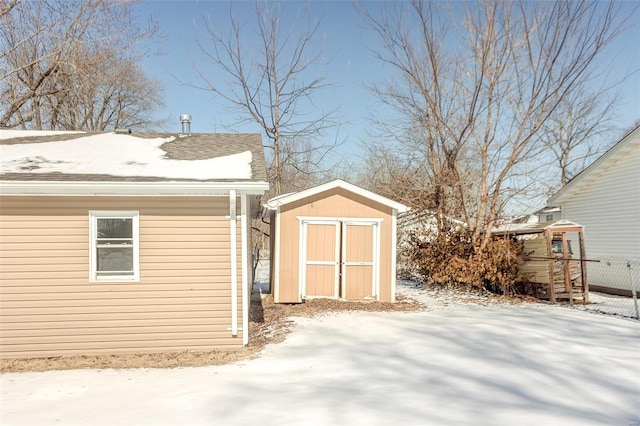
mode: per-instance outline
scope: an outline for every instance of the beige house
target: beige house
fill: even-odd
[[[138,134],[22,131],[0,130],[0,355],[4,358],[55,356],[79,354],[106,354],[238,348],[248,343],[248,312],[252,279],[250,256],[250,216],[258,209],[256,196],[268,189],[261,139],[257,134]]]
[[[271,211],[271,280],[275,303],[300,303],[304,299],[321,297],[354,300],[376,300],[388,302],[395,302],[396,266],[396,214],[409,210],[406,206],[343,181],[336,180],[298,193],[283,195],[272,199],[264,206]]]

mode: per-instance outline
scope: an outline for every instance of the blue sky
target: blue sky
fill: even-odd
[[[165,86],[165,107],[156,115],[170,119],[165,130],[175,132],[180,130],[179,115],[187,112],[193,116],[191,131],[196,132],[223,132],[227,131],[260,132],[260,128],[253,123],[231,126],[238,121],[238,111],[230,111],[226,103],[211,92],[197,89],[179,82],[201,84],[195,69],[205,72],[209,78],[224,84],[227,79],[205,57],[197,44],[198,39],[206,43],[202,37],[203,17],[210,17],[211,21],[223,34],[228,32],[229,3],[225,1],[151,1],[140,4],[137,9],[142,20],[152,13],[157,19],[164,39],[157,45],[165,55],[150,58],[145,62],[146,71],[150,77],[160,80]],[[312,16],[324,16],[320,32],[324,39],[324,59],[330,62],[319,70],[333,85],[314,94],[314,102],[320,110],[327,111],[339,108],[338,116],[342,124],[326,134],[328,141],[345,140],[339,152],[356,162],[361,153],[360,146],[367,141],[367,129],[371,127],[370,112],[387,113],[365,86],[391,75],[391,71],[375,59],[370,49],[376,49],[378,40],[372,32],[364,28],[362,20],[349,1],[315,1],[310,3],[290,1],[282,3],[284,21],[308,5]],[[625,80],[615,87],[623,96],[616,115],[616,126],[622,129],[629,128],[640,116],[640,29],[636,13],[633,27],[609,47],[601,62],[602,70],[599,83]],[[240,2],[234,5],[249,18],[254,8],[253,2]],[[621,3],[623,13],[630,13],[638,4],[635,0]],[[373,10],[381,5],[377,2],[366,2],[365,6]]]

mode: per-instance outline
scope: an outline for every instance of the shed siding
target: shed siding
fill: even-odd
[[[594,171],[596,174],[584,188],[562,203],[563,217],[585,226],[585,242],[587,258],[613,257],[640,260],[640,150],[637,142],[630,144],[627,150],[618,161],[610,162],[607,166]],[[590,285],[622,288],[620,283],[615,281],[616,277],[599,272],[605,269],[588,263],[587,268]]]
[[[152,352],[179,350],[206,350],[223,347],[241,347],[242,333],[234,339],[227,329],[231,325],[230,240],[228,197],[169,197],[3,197],[0,201],[0,337],[2,358],[50,356],[77,354]],[[89,283],[89,210],[138,210],[140,215],[140,283]],[[238,219],[238,324],[242,325],[241,272],[241,233]]]
[[[390,208],[369,199],[340,188],[335,188],[280,207],[280,235],[279,260],[280,264],[279,273],[279,303],[292,303],[301,302],[298,290],[299,276],[299,222],[296,218],[300,216],[311,217],[371,218],[382,218],[380,245],[381,249],[380,258],[380,301],[391,302],[391,261],[392,213]]]
[[[523,274],[529,281],[538,283],[549,284],[549,262],[546,260],[541,260],[548,258],[551,254],[547,252],[547,242],[545,238],[541,236],[539,238],[531,239],[523,241],[523,252],[532,259],[518,266],[519,273]]]

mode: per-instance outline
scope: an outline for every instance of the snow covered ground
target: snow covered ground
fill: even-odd
[[[282,344],[268,346],[259,358],[230,365],[179,369],[84,370],[1,374],[0,421],[2,425],[290,425],[628,425],[640,423],[640,322],[543,304],[499,305],[471,295],[461,304],[448,293],[419,290],[405,283],[397,291],[420,299],[428,309],[413,313],[351,312],[296,319],[295,329]]]
[[[613,315],[619,315],[631,318],[637,318],[638,314],[638,310],[636,308],[636,303],[640,303],[635,301],[633,298],[613,295],[596,292],[590,292],[589,295],[590,304],[584,305],[576,304],[574,308]]]

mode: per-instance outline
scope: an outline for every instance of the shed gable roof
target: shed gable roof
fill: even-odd
[[[603,174],[611,171],[617,162],[631,151],[640,149],[640,125],[627,134],[617,143],[577,175],[567,184],[548,200],[547,204],[551,206],[563,203],[588,186],[593,181]]]
[[[280,195],[269,200],[264,206],[271,210],[275,210],[279,207],[317,194],[337,188],[343,189],[374,201],[378,203],[401,212],[409,211],[409,207],[349,183],[338,179],[309,189],[294,193]]]

